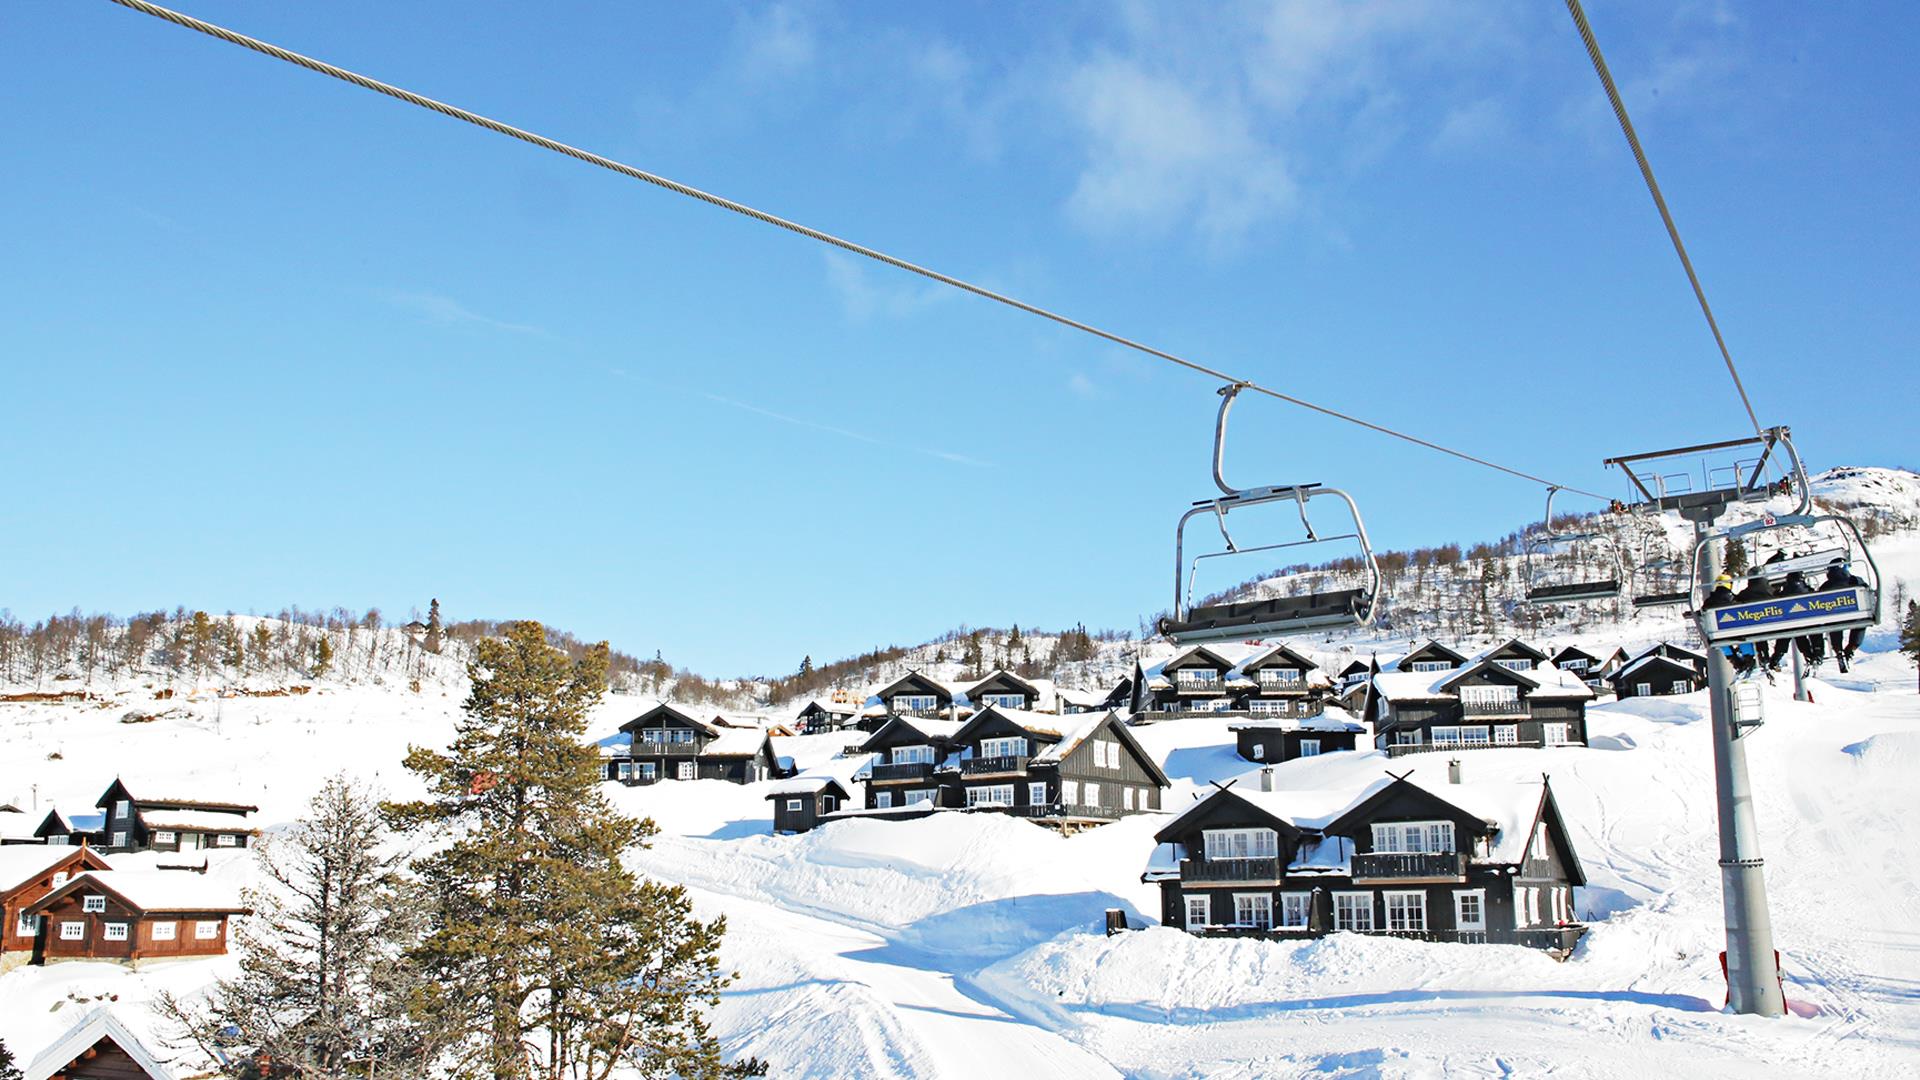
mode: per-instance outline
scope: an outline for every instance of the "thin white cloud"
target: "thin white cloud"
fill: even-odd
[[[792,415],[710,392],[701,392],[700,396],[712,402],[793,425],[836,435],[877,446],[908,451],[967,466],[984,468],[991,467],[991,463],[959,453],[940,449],[894,443],[863,432],[807,418]]]
[[[390,292],[384,298],[391,304],[429,321],[449,325],[460,324],[475,325],[512,333],[542,336],[550,336],[546,330],[538,326],[501,320],[471,310],[450,297],[434,293],[416,292]]]
[[[787,79],[813,66],[819,51],[818,36],[809,13],[793,3],[777,3],[762,8],[750,10],[742,16],[736,28],[737,60],[739,72],[750,80],[758,82],[775,82]]]
[[[877,317],[896,318],[911,316],[943,302],[955,294],[951,287],[908,275],[902,271],[870,265],[863,259],[839,250],[825,249],[823,255],[828,285],[848,318],[855,322],[869,322]]]

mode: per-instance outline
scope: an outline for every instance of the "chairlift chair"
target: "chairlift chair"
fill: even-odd
[[[1692,599],[1692,583],[1687,577],[1689,570],[1687,564],[1673,555],[1663,530],[1653,522],[1643,522],[1634,581],[1633,606],[1638,609],[1689,604]],[[1657,536],[1659,540],[1659,553],[1649,557],[1649,543]]]
[[[1784,427],[1777,441],[1787,449],[1799,502],[1793,511],[1783,514],[1768,512],[1755,521],[1706,531],[1693,547],[1693,603],[1704,640],[1710,645],[1724,646],[1862,629],[1879,621],[1882,577],[1860,530],[1850,518],[1835,513],[1814,513],[1804,466]],[[1707,586],[1698,580],[1707,545],[1751,538],[1756,552],[1759,539],[1772,536],[1784,543],[1789,530],[1804,530],[1817,536],[1828,525],[1838,542],[1820,540],[1812,551],[1750,567],[1747,578],[1761,577],[1776,582],[1797,571],[1806,576],[1823,575],[1835,565],[1849,567],[1866,584],[1827,589],[1814,582],[1815,592],[1704,608]]]
[[[1618,544],[1601,532],[1556,533],[1553,529],[1553,506],[1559,487],[1549,487],[1544,520],[1537,530],[1528,530],[1522,537],[1523,560],[1529,581],[1524,598],[1530,603],[1570,603],[1612,599],[1622,594],[1622,562]],[[1554,581],[1552,570],[1544,570],[1536,562],[1536,553],[1557,545],[1587,545],[1604,550],[1610,557],[1613,568],[1612,577]]]
[[[1317,483],[1235,488],[1224,479],[1224,448],[1230,410],[1244,383],[1222,387],[1214,437],[1213,480],[1222,494],[1195,502],[1180,518],[1176,531],[1176,570],[1172,613],[1159,621],[1159,632],[1178,645],[1287,636],[1311,631],[1368,625],[1375,619],[1382,577],[1356,504],[1346,492]],[[1365,583],[1359,588],[1323,590],[1300,596],[1199,605],[1192,603],[1193,582],[1201,561],[1345,541],[1356,543],[1365,567]],[[1285,501],[1296,504],[1305,533],[1304,539],[1247,546],[1240,545],[1229,532],[1227,517],[1233,510]],[[1352,522],[1352,530],[1335,535],[1317,534],[1308,513],[1311,500],[1328,497],[1342,501]],[[1190,521],[1202,515],[1212,515],[1221,533],[1226,549],[1186,557],[1185,531]]]

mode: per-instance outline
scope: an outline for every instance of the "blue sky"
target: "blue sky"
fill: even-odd
[[[5,4],[0,29],[9,284],[0,294],[0,437],[10,474],[0,521],[0,605],[28,619],[63,609],[377,607],[398,616],[438,595],[450,616],[535,617],[714,674],[763,673],[966,624],[1129,626],[1168,603],[1171,525],[1206,492],[1213,388],[1205,379],[767,228],[100,3]],[[1745,419],[1568,19],[1557,4],[1339,4],[277,4],[181,0],[183,10],[853,238],[1281,388],[1578,485],[1616,490],[1605,455],[1739,435]],[[1901,5],[1593,3],[1591,15],[1765,422],[1791,423],[1812,467],[1916,461],[1916,86],[1906,48],[1920,15]],[[1539,488],[1252,398],[1236,411],[1235,479],[1247,484],[1322,480],[1353,491],[1382,547],[1491,537],[1538,513]]]

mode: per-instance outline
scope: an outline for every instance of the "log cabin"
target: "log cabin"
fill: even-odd
[[[1375,746],[1395,756],[1435,750],[1586,745],[1586,704],[1594,695],[1592,689],[1573,674],[1544,664],[1522,673],[1488,658],[1464,667],[1445,667],[1439,658],[1416,662],[1429,666],[1423,670],[1403,670],[1398,663],[1371,678],[1366,710],[1373,727]]]
[[[1691,693],[1708,685],[1705,675],[1689,662],[1650,651],[1610,676],[1609,681],[1617,698],[1640,697]]]
[[[1079,714],[1070,725],[1060,716],[987,706],[965,724],[949,740],[950,757],[939,767],[944,806],[1007,813],[1068,831],[1130,814],[1157,810],[1170,780],[1115,713]]]
[[[73,877],[89,871],[110,869],[110,864],[93,848],[85,846],[50,846],[37,844],[0,847],[0,972],[26,962],[33,956],[39,938],[40,918],[26,913],[29,906],[68,883]]]
[[[176,851],[246,847],[259,832],[245,821],[259,807],[230,800],[217,800],[177,792],[167,796],[144,781],[129,781],[117,777],[95,803],[105,820],[91,841],[110,851]]]
[[[1445,781],[1414,773],[1379,778],[1357,791],[1275,791],[1271,768],[1261,770],[1256,784],[1221,787],[1188,807],[1156,834],[1156,847],[1141,880],[1161,887],[1163,924],[1197,933],[1307,938],[1345,932],[1467,943],[1507,943],[1542,948],[1564,959],[1585,931],[1576,919],[1574,889],[1587,883],[1548,782],[1463,784],[1455,761],[1444,771]]]
[[[1232,722],[1227,726],[1235,735],[1237,752],[1242,759],[1256,763],[1271,764],[1332,752],[1353,750],[1366,729],[1349,713],[1340,708],[1324,708],[1307,718],[1267,717]]]
[[[602,742],[604,779],[635,786],[666,780],[714,779],[743,785],[779,776],[779,764],[766,729],[728,724],[722,718],[702,719],[693,712],[664,702],[621,725],[618,736]]]
[[[138,1036],[120,1017],[112,1006],[102,1005],[94,1008],[37,1055],[23,1070],[23,1080],[175,1080],[176,1075],[156,1049]]]
[[[892,718],[861,744],[858,751],[875,756],[867,775],[865,809],[873,811],[908,811],[924,813],[944,805],[935,769],[948,758],[954,735],[963,727],[960,721],[905,715]]]
[[[230,919],[250,913],[224,884],[193,873],[174,870],[89,870],[27,906],[24,913],[40,917],[35,962],[81,959],[114,961],[136,966],[145,961],[220,955],[226,953]]]

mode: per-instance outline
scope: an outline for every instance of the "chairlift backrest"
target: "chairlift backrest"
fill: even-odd
[[[1553,507],[1559,488],[1549,487],[1544,518],[1537,529],[1529,529],[1522,535],[1522,553],[1528,581],[1525,598],[1529,603],[1570,603],[1617,598],[1623,590],[1622,557],[1617,543],[1601,531],[1555,532]],[[1574,580],[1554,581],[1552,572],[1536,564],[1536,555],[1551,546],[1584,544],[1600,549],[1612,565],[1611,577],[1587,577]]]
[[[1808,579],[1809,592],[1756,601],[1727,603],[1708,609],[1706,587],[1696,582],[1692,592],[1702,636],[1711,646],[1747,643],[1867,628],[1879,620],[1882,577],[1859,529],[1851,519],[1840,515],[1797,513],[1770,515],[1758,520],[1705,533],[1694,547],[1695,581],[1708,545],[1786,530],[1813,530],[1826,523],[1835,526],[1843,545],[1763,564],[1750,570],[1749,577],[1774,581],[1797,571]],[[1851,567],[1864,584],[1825,589],[1824,573],[1836,564]]]

